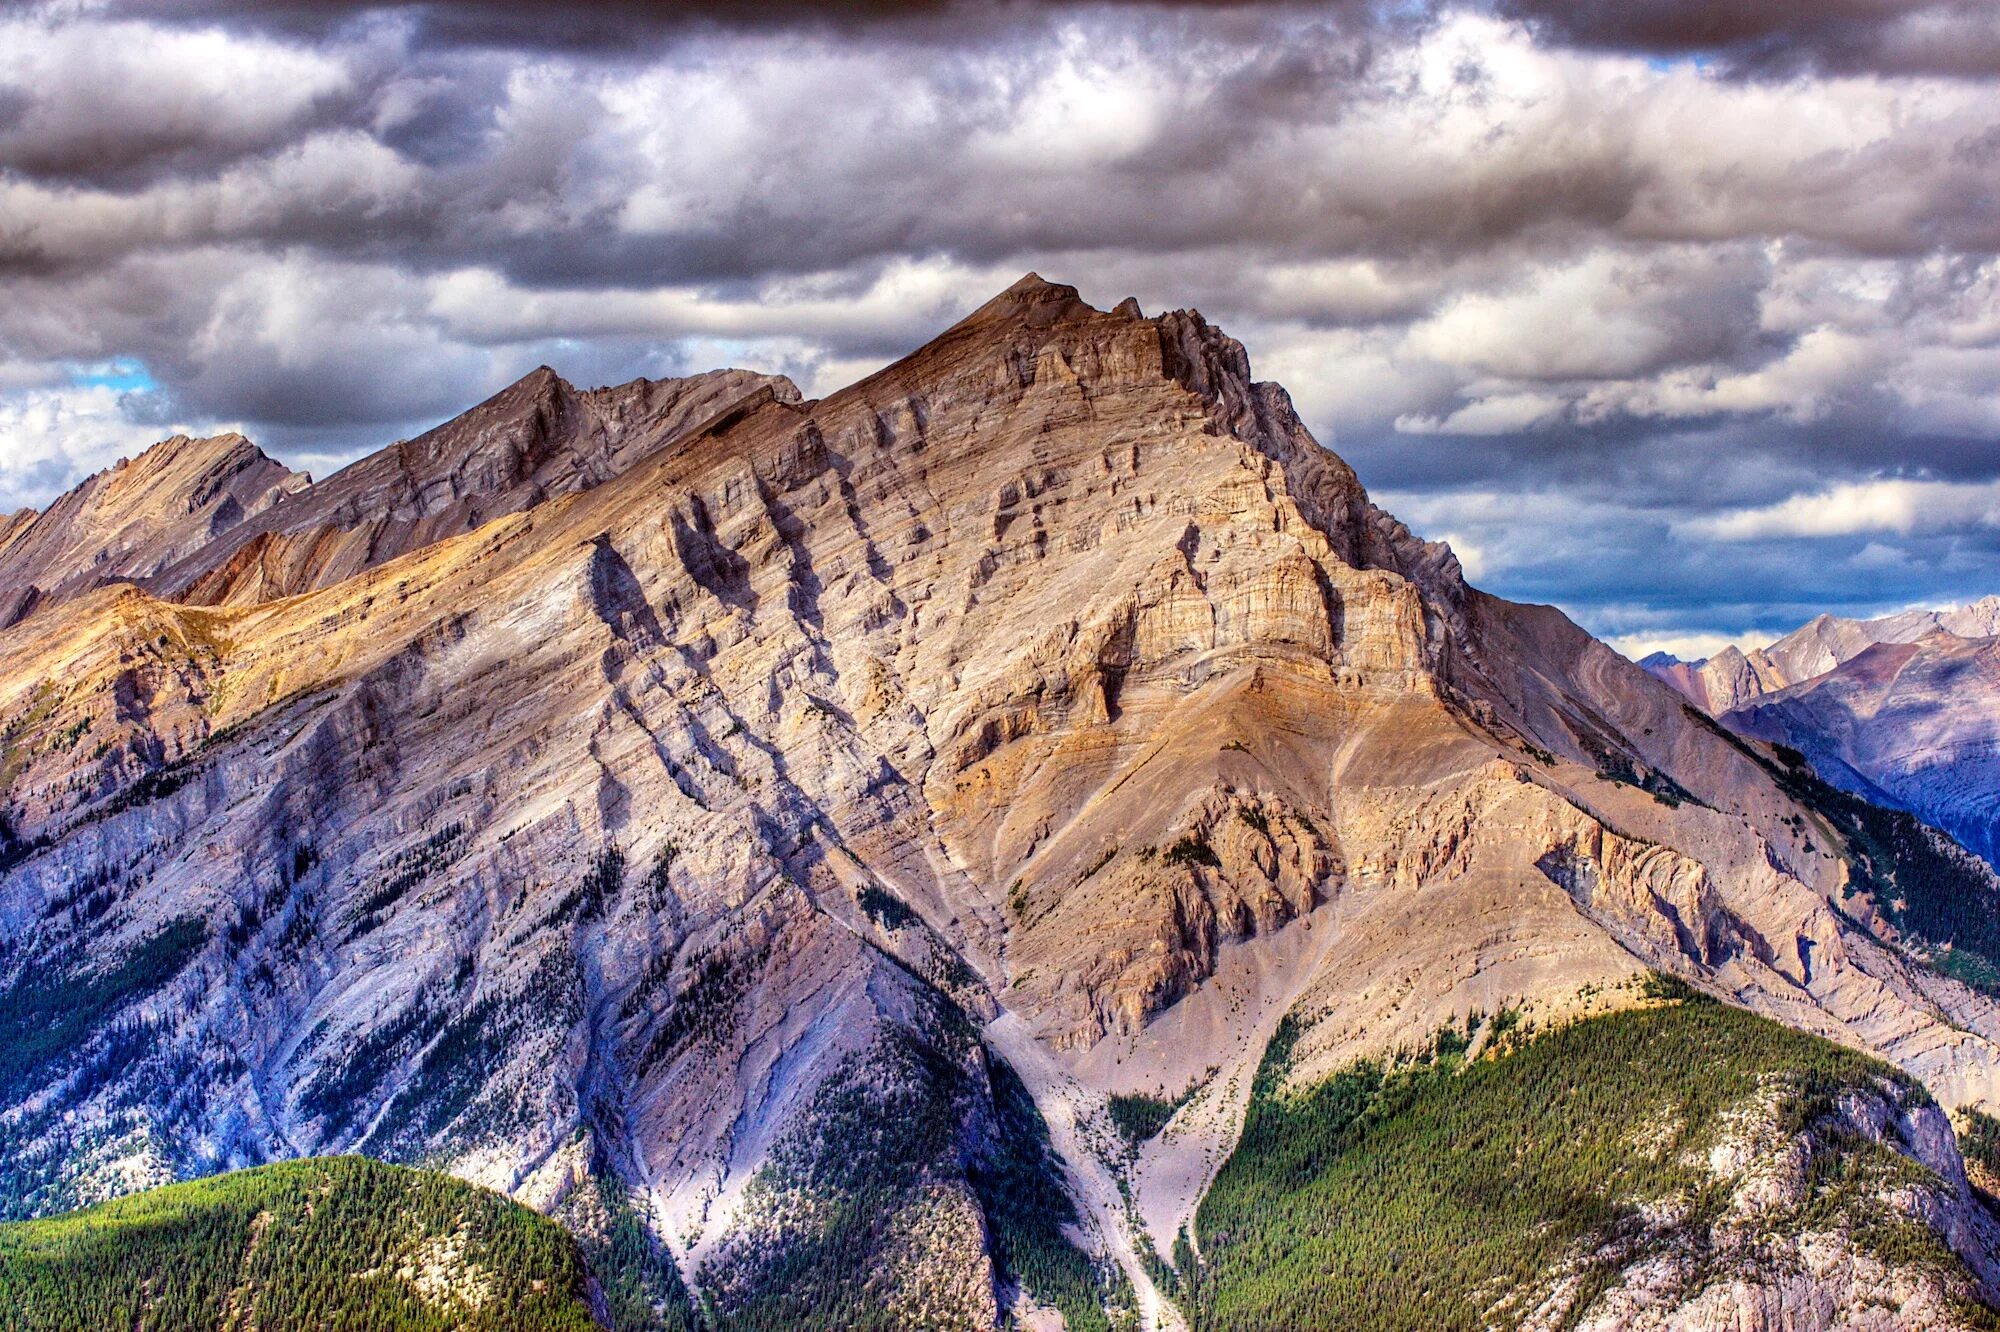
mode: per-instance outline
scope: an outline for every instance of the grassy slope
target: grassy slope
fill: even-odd
[[[1844,1087],[1887,1080],[1906,1101],[1925,1095],[1909,1078],[1863,1056],[1712,1001],[1690,1000],[1578,1023],[1496,1058],[1465,1065],[1456,1055],[1394,1070],[1362,1065],[1307,1091],[1281,1091],[1292,1032],[1282,1030],[1260,1070],[1243,1138],[1198,1211],[1197,1231],[1205,1263],[1180,1292],[1199,1329],[1475,1329],[1502,1295],[1544,1287],[1587,1237],[1603,1235],[1633,1216],[1632,1201],[1688,1194],[1698,1223],[1724,1200],[1707,1177],[1681,1158],[1714,1135],[1718,1114],[1756,1091],[1763,1076],[1781,1079],[1784,1124],[1811,1123]],[[1839,1153],[1841,1168],[1816,1179],[1814,1206],[1869,1216],[1868,1196],[1918,1168],[1880,1145],[1856,1141]],[[1857,1238],[1906,1260],[1957,1262],[1927,1230],[1880,1214],[1857,1230]],[[1643,1148],[1664,1126],[1672,1137],[1665,1150]]]
[[[231,1310],[245,1316],[246,1325],[290,1329],[367,1329],[371,1332],[442,1332],[451,1329],[581,1332],[594,1326],[584,1294],[587,1277],[574,1243],[558,1226],[494,1193],[439,1175],[347,1157],[289,1162],[162,1188],[52,1219],[0,1225],[0,1326],[12,1332],[77,1332],[144,1327],[151,1332],[218,1328]],[[437,1262],[438,1270],[469,1272],[485,1286],[477,1307],[442,1292],[425,1293],[396,1269],[456,1238],[462,1243],[458,1260]]]

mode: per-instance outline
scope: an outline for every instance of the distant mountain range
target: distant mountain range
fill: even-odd
[[[6,526],[0,560],[0,1220],[0,1327],[287,1327],[327,1289],[359,1327],[602,1325],[629,1330],[984,1329],[1309,1332],[1313,1329],[1976,1329],[2000,1309],[2000,1219],[1986,1190],[1999,1157],[2000,877],[1919,819],[1831,787],[1797,755],[1721,723],[1555,611],[1471,588],[1455,556],[1382,511],[1232,339],[1192,310],[1101,309],[1032,273],[905,357],[820,401],[747,370],[581,391],[543,369],[454,420],[314,482],[233,437],[168,441]],[[448,1172],[560,1222],[576,1244],[499,1198],[361,1164],[240,1175],[278,1160],[353,1155]]]
[[[1640,663],[1739,733],[1787,745],[1805,754],[1824,777],[1851,792],[1919,815],[1995,865],[2000,865],[2000,638],[2000,597],[1990,597],[1947,611],[1913,611],[1863,622],[1822,615],[1766,648],[1745,654],[1733,647],[1705,661],[1685,662],[1660,653]]]

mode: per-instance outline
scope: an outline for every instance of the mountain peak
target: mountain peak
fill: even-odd
[[[1007,288],[1002,295],[1021,295],[1040,292],[1061,293],[1073,298],[1079,294],[1075,288],[1067,285],[1054,283],[1042,277],[1038,272],[1031,270]]]
[[[429,440],[460,427],[468,421],[480,420],[498,414],[515,415],[523,403],[544,404],[575,393],[574,388],[550,367],[542,364],[491,395],[463,413],[415,437],[419,440]]]
[[[1040,327],[1100,312],[1082,300],[1076,287],[1051,282],[1031,271],[981,306],[957,325],[958,330],[1018,321]]]
[[[141,470],[159,470],[195,456],[225,457],[232,453],[246,448],[255,452],[258,457],[266,457],[259,448],[240,432],[226,431],[202,437],[179,432],[160,440],[133,456],[119,458],[108,471],[121,473],[135,467]]]
[[[756,395],[797,397],[788,380],[733,369],[583,391],[543,364],[461,414],[414,437],[368,454],[315,485],[305,499],[274,510],[196,556],[162,572],[157,591],[201,604],[240,604],[273,599],[339,581],[372,566],[556,496],[587,490],[605,482],[687,431]]]
[[[560,390],[574,390],[576,386],[546,366],[537,366],[501,390],[496,396],[518,392],[527,392],[531,394],[551,394]]]
[[[0,555],[0,628],[12,625],[36,609],[111,581],[144,579],[308,484],[309,479],[282,466],[240,433],[231,431],[201,438],[178,432],[86,479],[30,521],[6,524],[8,538]]]

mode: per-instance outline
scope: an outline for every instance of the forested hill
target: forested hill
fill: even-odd
[[[144,1327],[149,1332],[210,1332],[220,1327],[357,1332],[583,1332],[596,1326],[586,1294],[589,1279],[575,1243],[559,1226],[501,1196],[442,1175],[347,1156],[294,1161],[166,1187],[53,1218],[0,1226],[0,1327],[9,1332],[97,1332]]]
[[[1940,1110],[1918,1082],[1878,1061],[1654,978],[1648,1005],[1534,1034],[1510,1011],[1445,1029],[1412,1060],[1360,1063],[1315,1086],[1287,1086],[1295,1024],[1282,1027],[1258,1072],[1244,1134],[1176,1250],[1175,1292],[1196,1332],[1269,1332],[1336,1327],[1352,1332],[1423,1332],[1500,1327],[1816,1327],[1793,1277],[1811,1260],[1831,1272],[1834,1306],[1896,1310],[1880,1327],[1993,1329],[1975,1277],[1947,1241],[1965,1242],[1981,1224]],[[1688,1322],[1641,1320],[1640,1311],[1694,1310]]]

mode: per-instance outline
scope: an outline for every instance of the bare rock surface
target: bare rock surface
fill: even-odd
[[[1718,1219],[1698,1226],[1679,1223],[1680,1199],[1656,1200],[1643,1210],[1642,1223],[1580,1261],[1599,1266],[1591,1293],[1573,1274],[1561,1276],[1521,1326],[1529,1330],[1569,1326],[1597,1332],[1779,1332],[1783,1329],[1899,1331],[1975,1328],[1985,1321],[1974,1282],[1993,1280],[1994,1220],[1969,1194],[1944,1114],[1933,1105],[1912,1105],[1886,1086],[1876,1094],[1848,1094],[1828,1118],[1805,1129],[1787,1129],[1771,1096],[1754,1098],[1734,1110],[1730,1133],[1710,1148],[1702,1164],[1727,1203]],[[1938,1235],[1967,1260],[1968,1272],[1955,1275],[1926,1262],[1900,1259],[1875,1236],[1913,1222]],[[1842,1171],[1844,1187],[1814,1196],[1811,1180],[1832,1168]]]
[[[468,412],[412,440],[400,442],[356,462],[161,569],[152,581],[155,590],[177,600],[200,604],[249,604],[323,587],[395,557],[545,500],[600,484],[685,432],[774,397],[794,400],[798,391],[784,378],[734,370],[580,392],[544,366]]]
[[[143,581],[179,560],[211,547],[218,538],[309,484],[309,478],[274,461],[241,435],[229,434],[203,439],[175,436],[85,481],[42,512],[24,511],[0,521],[0,628],[17,622],[39,608],[115,580]]]

